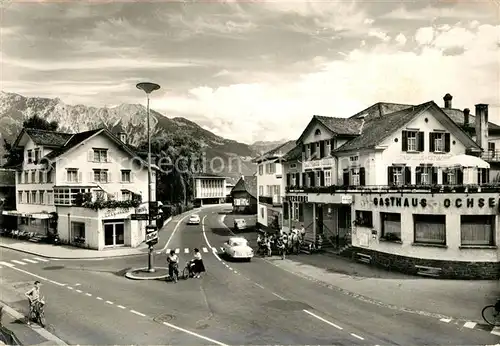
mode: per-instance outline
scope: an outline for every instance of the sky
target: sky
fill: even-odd
[[[11,1],[2,1],[0,28],[0,81],[2,90],[29,96],[59,98],[66,103],[108,107],[124,103],[145,103],[145,95],[134,87],[137,82],[150,81],[160,84],[162,88],[151,95],[151,107],[169,117],[182,116],[221,136],[247,143],[264,140],[297,139],[313,115],[348,117],[379,101],[414,104],[433,100],[442,106],[445,93],[453,94],[453,108],[473,108],[476,103],[490,103],[490,119],[500,123],[500,6],[497,0],[383,1],[297,1],[149,1]]]

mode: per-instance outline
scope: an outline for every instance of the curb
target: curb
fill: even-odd
[[[132,273],[134,272],[142,270],[146,270],[149,268],[145,267],[141,267],[143,268],[138,268],[132,269],[125,273],[125,277],[132,280],[154,280],[165,279],[169,277],[168,272],[168,268],[164,267],[155,267],[155,269],[163,269],[167,271],[167,274],[148,277],[142,277],[136,276]]]
[[[38,334],[42,337],[48,340],[51,344],[62,345],[68,345],[68,344],[56,336],[45,329],[41,328],[35,328],[32,326],[25,323],[24,323],[25,317],[25,316],[20,313],[9,306],[2,302],[2,305],[5,312],[20,321],[24,324]]]

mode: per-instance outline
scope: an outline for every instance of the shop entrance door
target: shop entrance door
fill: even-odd
[[[115,223],[105,223],[104,228],[105,246],[120,246],[124,245],[124,222],[117,222]]]

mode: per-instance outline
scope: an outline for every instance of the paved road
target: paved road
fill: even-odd
[[[385,309],[329,290],[312,282],[297,277],[256,258],[251,263],[227,263],[211,252],[210,247],[220,248],[227,237],[227,231],[219,222],[218,212],[208,209],[200,211],[206,227],[180,224],[171,238],[167,248],[178,249],[182,265],[193,255],[184,253],[185,249],[200,248],[208,271],[202,279],[192,279],[174,284],[161,281],[132,281],[124,278],[123,273],[129,268],[143,266],[148,262],[146,256],[104,260],[46,260],[8,250],[0,251],[0,274],[2,278],[2,299],[19,310],[27,310],[22,295],[34,280],[39,279],[45,284],[42,289],[47,301],[48,329],[67,342],[73,344],[217,344],[325,344],[344,345],[495,344],[499,337],[475,330],[461,330],[451,325],[439,324],[433,319]],[[156,255],[157,265],[165,263],[165,254]]]

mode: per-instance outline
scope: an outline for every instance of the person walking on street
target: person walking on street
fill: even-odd
[[[29,291],[24,294],[28,298],[29,306],[28,325],[30,325],[30,322],[34,307],[34,305],[40,301],[40,289],[41,285],[40,281],[35,281],[34,283],[34,287],[29,290]]]
[[[200,278],[202,273],[206,271],[204,265],[201,254],[198,248],[195,248],[194,251],[194,260],[193,258],[194,265],[193,269],[194,273],[194,278]]]

